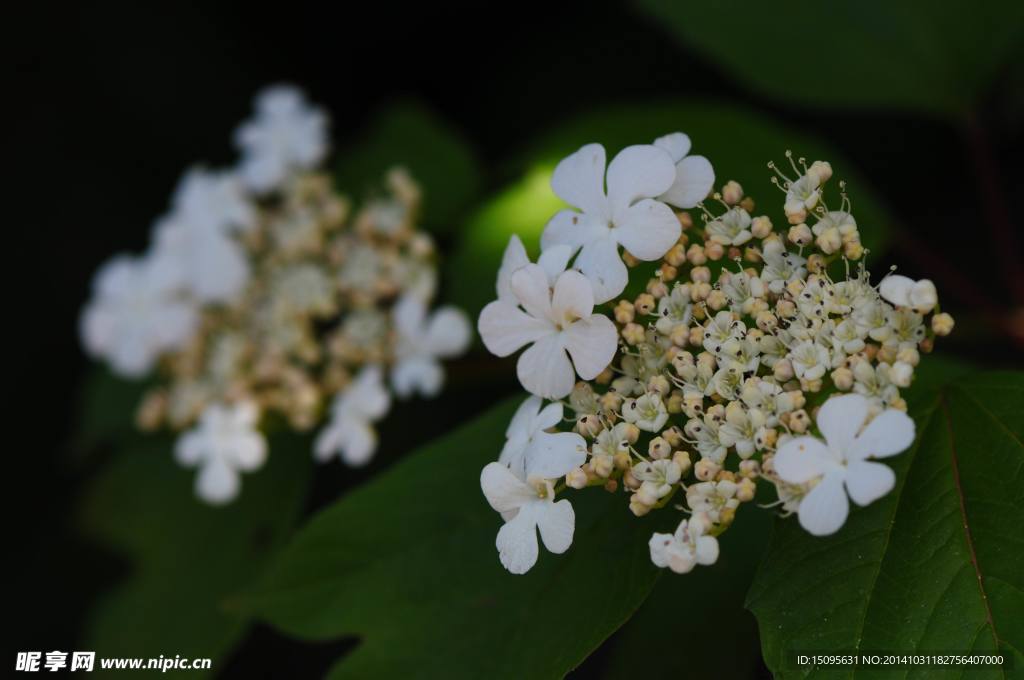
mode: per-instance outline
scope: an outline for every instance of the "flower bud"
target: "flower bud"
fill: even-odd
[[[953,317],[947,313],[941,313],[933,316],[931,320],[931,327],[936,336],[948,336],[952,331],[955,324]]]
[[[681,477],[685,477],[692,468],[692,464],[690,455],[687,451],[678,450],[673,453],[672,460],[679,468],[681,472]]]
[[[622,338],[630,345],[636,345],[643,342],[645,340],[646,334],[644,327],[636,323],[627,323],[621,332]]]
[[[565,481],[567,486],[576,489],[584,489],[588,484],[588,479],[587,475],[582,468],[577,468],[566,474]]]
[[[748,502],[753,500],[756,490],[756,484],[751,478],[744,478],[737,484],[736,498],[742,502]]]
[[[672,451],[671,446],[665,439],[659,436],[651,440],[648,447],[648,453],[651,458],[658,460],[668,458]]]
[[[673,267],[679,267],[687,261],[687,251],[685,246],[679,243],[675,244],[663,258],[665,262]]]
[[[635,516],[640,517],[650,513],[651,506],[644,503],[639,499],[638,494],[633,494],[630,500],[629,509]]]
[[[776,362],[773,368],[773,375],[776,380],[780,382],[784,382],[790,380],[794,375],[794,370],[791,362],[787,359],[783,359]]]
[[[766,333],[771,333],[778,325],[778,320],[775,315],[768,311],[760,311],[756,317],[756,324],[758,328]]]
[[[620,300],[614,309],[615,320],[620,324],[624,325],[632,322],[635,317],[635,306],[627,300]]]
[[[659,273],[661,281],[666,282],[672,281],[676,279],[678,275],[678,268],[666,262],[659,267]]]
[[[819,253],[814,253],[808,256],[806,266],[809,273],[814,274],[818,274],[822,273],[826,266],[826,261],[824,256]]]
[[[614,413],[620,410],[623,400],[622,395],[617,392],[609,391],[600,396],[599,402],[602,408],[605,413]]]
[[[600,418],[592,414],[579,416],[576,423],[576,429],[578,433],[585,437],[590,438],[594,437],[603,430],[603,425]]]
[[[839,250],[843,246],[842,237],[837,227],[829,227],[816,237],[816,243],[818,248],[827,254],[831,254]]]
[[[618,488],[618,481],[614,479],[610,479],[605,483],[604,488],[608,493],[614,493]]]
[[[703,265],[707,260],[703,247],[698,244],[694,243],[689,248],[687,251],[687,259],[693,266]]]
[[[814,161],[808,170],[808,175],[815,178],[819,185],[825,184],[831,177],[833,172],[830,163],[827,161]]]
[[[678,347],[685,347],[689,339],[690,329],[685,324],[681,324],[674,325],[669,336],[672,343]]]
[[[622,480],[624,485],[631,490],[640,489],[641,483],[633,474],[631,469],[626,469],[623,475]]]
[[[788,235],[788,239],[793,243],[800,246],[808,246],[813,240],[813,235],[810,228],[805,223],[801,221],[790,228]]]
[[[685,211],[681,211],[675,214],[681,226],[684,231],[692,227],[693,225],[693,221],[691,215]],[[685,235],[681,238],[685,239]]]
[[[694,467],[695,475],[700,481],[711,481],[715,477],[722,467],[710,459],[704,458],[696,462]]]
[[[753,219],[751,225],[751,231],[754,237],[761,239],[765,238],[772,233],[773,226],[771,220],[766,216],[758,216]]]
[[[725,253],[725,249],[723,245],[714,241],[710,241],[705,244],[704,251],[707,258],[713,261],[716,261],[721,259]]]
[[[792,300],[786,299],[780,299],[776,305],[776,312],[778,316],[788,319],[797,315],[797,309],[795,304]]]
[[[714,311],[718,311],[724,308],[729,302],[727,297],[723,291],[719,289],[712,289],[707,298],[707,306]]]
[[[630,463],[630,457],[628,453],[624,451],[618,451],[613,457],[614,468],[618,470],[628,470]]]
[[[646,293],[638,296],[634,304],[634,308],[637,314],[644,315],[650,315],[656,308],[656,302],[654,298],[651,294]]]
[[[845,367],[841,367],[834,370],[831,374],[831,378],[836,388],[842,391],[847,391],[852,388],[854,381],[853,371]]]
[[[920,363],[920,354],[916,347],[902,347],[897,353],[896,357],[897,361],[905,363],[915,367]]]
[[[852,240],[844,243],[844,256],[850,260],[858,260],[863,256],[864,252],[863,246],[859,240]]]
[[[646,392],[657,393],[663,397],[665,397],[671,389],[671,385],[665,375],[659,374],[651,377],[648,381],[646,387]]]
[[[914,372],[913,367],[909,364],[901,361],[897,361],[890,367],[889,374],[890,380],[898,387],[908,387],[912,381]]]
[[[756,460],[748,459],[746,460],[741,460],[739,464],[739,473],[742,478],[756,478],[760,472],[760,463]]]
[[[655,299],[659,299],[666,296],[669,292],[668,285],[659,278],[653,278],[648,281],[646,289],[648,294]]]
[[[612,456],[606,455],[597,455],[591,458],[591,465],[595,475],[602,478],[606,478],[610,476],[614,468],[614,460]]]
[[[740,184],[731,180],[722,187],[722,200],[730,206],[735,205],[741,201],[743,197],[743,190]]]
[[[711,280],[711,273],[709,268],[705,266],[699,266],[693,268],[691,272],[691,280],[696,283],[709,283]]]
[[[799,409],[788,414],[788,426],[794,433],[801,434],[806,432],[810,424],[810,418],[804,409]]]
[[[634,423],[625,423],[622,431],[625,440],[631,445],[635,444],[639,438],[640,432],[639,428]]]

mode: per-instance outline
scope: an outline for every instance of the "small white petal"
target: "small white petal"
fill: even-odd
[[[377,448],[378,440],[376,432],[368,423],[354,420],[347,420],[342,424],[340,436],[341,442],[340,451],[342,460],[347,464],[354,467],[365,465],[371,460]]]
[[[859,505],[865,506],[882,497],[892,490],[895,484],[895,475],[889,467],[883,464],[869,461],[855,461],[849,464],[846,480],[846,487],[851,499]]]
[[[884,278],[879,287],[879,292],[883,298],[898,306],[908,306],[911,304],[910,299],[911,292],[915,284],[914,280],[904,276],[898,275],[891,275]]]
[[[234,499],[238,494],[240,487],[239,474],[232,468],[220,459],[214,458],[202,466],[197,477],[195,489],[198,497],[211,504],[218,505],[224,504]]]
[[[664,150],[668,153],[673,162],[677,163],[683,159],[689,152],[692,146],[690,138],[685,134],[680,132],[676,132],[654,139],[653,145]]]
[[[828,443],[834,450],[845,453],[849,450],[856,435],[863,425],[867,417],[869,408],[868,400],[860,394],[847,394],[839,396],[832,396],[822,405],[817,416],[817,425]]]
[[[825,464],[829,455],[827,447],[821,442],[812,436],[802,436],[790,440],[781,446],[773,459],[773,464],[776,472],[784,481],[794,484],[804,483],[824,473],[826,468]]]
[[[397,362],[391,370],[391,382],[396,394],[403,399],[418,393],[426,397],[432,397],[437,395],[443,387],[444,379],[444,370],[438,361],[429,356],[413,356]]]
[[[541,410],[542,398],[532,395],[521,403],[513,417],[506,431],[506,437],[510,438],[518,436],[529,436],[532,423],[536,420]],[[561,404],[552,404],[560,409]],[[559,411],[558,418],[561,419],[561,411]]]
[[[603,371],[611,362],[617,350],[618,336],[613,322],[606,316],[596,314],[585,319],[581,319],[572,324],[564,333],[565,346],[571,356],[577,373],[585,380],[591,380]]]
[[[617,242],[611,236],[584,244],[574,264],[589,280],[594,290],[594,303],[599,304],[612,299],[622,293],[628,283],[628,271],[619,254]]]
[[[833,534],[841,528],[848,516],[849,506],[846,492],[843,486],[843,475],[839,473],[832,473],[826,475],[802,500],[798,509],[799,522],[811,535],[822,536]]]
[[[560,246],[568,247],[571,253],[577,251],[582,245],[608,233],[607,218],[599,218],[569,209],[564,209],[555,214],[546,224],[541,236],[541,251],[546,252],[555,247]]]
[[[586,463],[586,443],[580,434],[570,432],[550,433],[538,432],[527,452],[525,469],[527,477],[536,476],[548,479],[559,478]]]
[[[717,561],[719,554],[719,545],[717,539],[711,536],[700,536],[696,542],[696,558],[698,563],[702,565],[709,565],[713,564]]]
[[[676,244],[681,233],[681,224],[669,207],[663,203],[649,199],[645,199],[626,209],[613,232],[615,237],[631,254],[639,259],[648,261],[660,259]]]
[[[659,199],[680,208],[688,209],[694,207],[708,196],[714,184],[715,178],[713,167],[706,157],[700,156],[689,156],[676,163],[676,177],[673,184]]]
[[[565,350],[563,334],[559,333],[544,337],[538,340],[521,355],[517,363],[517,375],[523,387],[533,394],[550,399],[559,399],[568,395],[575,384],[575,376],[572,364]]]
[[[608,166],[607,177],[607,194],[613,220],[618,224],[627,210],[639,199],[656,197],[666,191],[672,184],[675,178],[675,165],[667,152],[653,145],[636,145],[627,147],[617,154]]]
[[[607,216],[607,204],[604,189],[606,155],[604,147],[599,144],[588,144],[558,163],[554,171],[551,182],[551,186],[554,193],[569,204],[581,209],[585,213],[597,216]]]
[[[593,289],[588,279],[577,271],[566,271],[561,274],[556,281],[551,299],[551,310],[554,318],[563,323],[568,319],[580,319],[589,317],[593,313],[594,299]]]
[[[516,516],[502,526],[497,535],[496,545],[501,563],[508,571],[514,574],[522,574],[527,572],[537,561],[539,549],[537,540],[536,525],[536,503],[531,503],[522,507]]]
[[[537,525],[545,547],[551,552],[557,554],[564,553],[571,545],[574,533],[575,516],[571,503],[564,499],[553,503],[546,503],[541,506],[541,511],[537,513]]]
[[[515,296],[524,309],[532,316],[538,319],[544,319],[551,318],[551,292],[546,273],[543,268],[536,264],[529,264],[513,273],[511,280],[511,287]]]
[[[520,479],[501,463],[492,462],[483,468],[480,479],[481,489],[492,508],[498,512],[509,512],[520,508],[536,498],[536,494],[524,481]]]
[[[493,354],[500,357],[508,356],[527,344],[556,333],[554,326],[548,321],[530,316],[514,305],[499,300],[489,303],[482,311],[478,321],[478,331],[487,349]]]
[[[853,443],[848,455],[853,459],[863,459],[869,457],[879,458],[895,455],[909,448],[915,439],[915,427],[914,422],[907,414],[895,409],[888,409],[875,417]]]
[[[517,235],[512,235],[504,252],[501,265],[498,271],[496,287],[498,299],[516,304],[511,288],[511,275],[520,268],[530,263],[525,247]]]
[[[565,271],[569,261],[573,254],[573,248],[566,245],[556,245],[545,250],[538,259],[537,264],[541,266],[547,274],[549,283],[553,286],[560,274]]]
[[[252,471],[262,466],[267,457],[267,444],[265,438],[257,431],[238,433],[234,440],[234,445],[232,451],[232,461],[237,469],[247,471]]]
[[[437,309],[430,318],[422,342],[421,350],[434,357],[445,358],[455,356],[463,352],[468,346],[472,338],[471,326],[465,313],[456,307],[446,306]]]
[[[563,415],[563,404],[556,402],[548,405],[537,413],[532,423],[532,433],[548,429],[556,426],[561,422]]]

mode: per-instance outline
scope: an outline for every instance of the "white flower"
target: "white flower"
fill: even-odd
[[[784,211],[792,223],[802,222],[806,219],[808,210],[812,210],[817,205],[821,195],[819,175],[809,173],[800,177],[787,188]]]
[[[718,523],[723,520],[722,515],[723,511],[735,511],[739,506],[739,501],[736,497],[738,486],[734,481],[722,480],[717,482],[699,482],[688,487],[686,491],[687,503],[694,513],[703,513],[711,523]]]
[[[831,365],[831,358],[826,348],[812,341],[804,341],[793,348],[789,355],[795,373],[798,378],[809,380],[820,379]]]
[[[593,291],[587,279],[577,271],[566,271],[559,275],[552,290],[549,285],[547,272],[540,265],[530,264],[517,270],[511,277],[510,286],[516,301],[497,300],[487,305],[481,313],[478,323],[479,332],[489,351],[498,356],[508,356],[527,344],[531,345],[519,358],[517,368],[519,380],[529,392],[550,399],[562,398],[570,393],[575,382],[574,369],[585,380],[593,379],[606,368],[614,356],[617,345],[617,332],[609,317],[593,313]]]
[[[253,471],[264,463],[267,453],[266,441],[256,427],[259,415],[256,405],[250,402],[242,402],[233,406],[214,404],[207,407],[203,412],[196,427],[182,435],[176,443],[175,456],[179,463],[186,466],[196,466],[200,468],[195,487],[196,493],[200,498],[211,504],[223,504],[235,498],[239,492],[241,471]]]
[[[91,355],[106,359],[114,372],[127,377],[138,377],[148,372],[161,353],[181,347],[191,338],[198,324],[198,313],[193,304],[182,297],[150,259],[120,255],[111,259],[100,268],[94,277],[92,298],[84,309],[80,321],[80,328],[83,345]]]
[[[687,135],[677,132],[655,139],[654,145],[665,150],[676,165],[676,175],[672,186],[657,198],[662,201],[681,208],[693,208],[707,196],[713,187],[715,178],[713,169],[708,159],[702,156],[687,156],[691,148],[691,140]]]
[[[639,429],[650,432],[659,432],[668,419],[668,411],[659,394],[653,392],[644,394],[636,399],[629,400],[623,405],[622,416],[625,421],[636,425]]]
[[[662,459],[652,462],[641,462],[632,468],[632,475],[642,483],[636,494],[645,505],[653,506],[661,499],[671,493],[674,486],[681,478],[682,470],[679,464],[669,459]]]
[[[933,282],[927,279],[916,281],[907,277],[898,275],[890,275],[883,279],[878,290],[883,298],[900,307],[909,307],[921,313],[928,313],[937,305],[937,292]]]
[[[249,188],[260,193],[275,189],[294,171],[312,167],[322,160],[328,149],[327,128],[329,119],[321,110],[311,107],[300,90],[292,86],[280,85],[263,90],[256,98],[256,116],[243,124],[235,131],[235,143],[242,153],[239,169],[240,176]]]
[[[510,572],[516,574],[526,573],[536,562],[539,551],[537,537],[538,529],[546,548],[552,553],[561,554],[571,546],[574,531],[575,517],[573,509],[568,500],[554,501],[553,486],[550,481],[535,477],[522,480],[501,463],[490,463],[481,472],[481,488],[491,507],[500,513],[506,521],[497,534],[496,545],[502,565]]]
[[[654,198],[668,190],[675,180],[676,170],[672,158],[663,150],[652,145],[634,145],[622,150],[607,167],[607,194],[605,190],[605,150],[600,144],[589,144],[562,160],[555,169],[551,183],[554,193],[582,212],[568,209],[560,211],[548,222],[542,235],[542,250],[564,244],[579,252],[574,266],[584,274],[594,287],[594,298],[597,303],[606,302],[622,292],[628,281],[628,273],[617,248],[621,245],[640,260],[658,260],[678,241],[682,228],[670,207]]]
[[[750,229],[752,219],[748,212],[740,207],[734,207],[707,225],[706,230],[709,240],[725,246],[739,246],[754,238]]]
[[[518,304],[511,286],[511,278],[513,273],[531,263],[522,242],[517,235],[512,235],[503,255],[502,262],[498,272],[496,287],[499,300]],[[542,253],[537,262],[544,270],[548,277],[549,287],[553,287],[555,282],[560,274],[565,271],[568,262],[572,255],[572,249],[567,246],[553,246]]]
[[[682,521],[674,534],[654,533],[649,542],[651,559],[655,566],[662,568],[669,567],[673,572],[681,574],[690,572],[696,564],[707,565],[715,563],[720,552],[716,537],[705,535],[705,522],[697,514],[690,519]]]
[[[396,393],[403,398],[418,392],[424,396],[434,396],[439,393],[444,381],[444,371],[438,359],[456,356],[466,350],[471,340],[471,326],[463,310],[450,306],[437,309],[428,318],[426,305],[415,295],[405,295],[396,304],[393,311],[393,317],[398,336],[396,351],[396,361],[391,371],[391,383]]]
[[[560,423],[563,416],[563,406],[559,403],[552,403],[541,409],[542,401],[540,397],[532,396],[525,400],[517,410],[506,432],[507,440],[499,457],[499,462],[505,465],[520,479],[527,480],[527,469],[531,474],[548,479],[558,478],[586,462],[586,442],[580,434],[569,432],[545,432]]]
[[[171,213],[157,220],[152,237],[151,254],[162,275],[192,293],[199,301],[204,303],[229,302],[239,295],[249,280],[250,268],[241,244],[223,231],[202,220],[193,220],[181,213]]]
[[[337,453],[345,463],[354,466],[366,464],[372,457],[377,447],[378,437],[371,424],[382,418],[390,408],[390,396],[384,385],[382,369],[376,365],[370,365],[363,368],[352,384],[337,394],[331,408],[331,419],[318,435],[314,447],[315,458],[322,462]]]
[[[774,458],[775,471],[783,481],[793,484],[801,484],[818,478],[818,483],[801,501],[798,512],[800,524],[811,534],[821,536],[834,533],[843,525],[848,513],[847,492],[852,500],[863,507],[888,493],[894,487],[895,475],[888,466],[868,460],[874,457],[887,457],[901,452],[912,444],[915,434],[914,423],[904,412],[893,409],[884,410],[864,426],[869,414],[869,401],[858,393],[829,398],[818,412],[817,424],[825,439],[825,444],[815,437],[803,436],[789,440],[781,446]]]
[[[188,170],[180,180],[173,199],[174,210],[188,221],[199,222],[212,229],[224,232],[234,231],[245,232],[255,226],[256,218],[255,207],[249,199],[239,178],[235,173],[228,171],[212,171],[202,168],[193,168]]]

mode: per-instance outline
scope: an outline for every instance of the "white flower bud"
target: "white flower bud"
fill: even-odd
[[[890,380],[898,387],[908,387],[912,382],[914,370],[910,364],[901,361],[897,361],[890,367],[889,374]]]
[[[933,332],[938,336],[948,336],[952,331],[955,324],[953,317],[947,313],[940,313],[932,317],[931,324]]]
[[[577,468],[567,473],[565,479],[566,485],[575,489],[584,489],[588,484],[588,476],[582,468]]]

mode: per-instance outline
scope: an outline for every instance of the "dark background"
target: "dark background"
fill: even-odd
[[[76,322],[94,269],[115,251],[141,251],[183,168],[195,162],[226,163],[233,157],[229,131],[250,112],[252,93],[270,82],[295,81],[332,115],[335,147],[355,139],[376,110],[396,98],[416,97],[463,133],[487,167],[548,127],[600,105],[690,95],[708,95],[749,107],[827,140],[859,167],[905,230],[929,251],[898,249],[888,258],[912,276],[932,276],[959,326],[944,348],[988,365],[1019,363],[1022,316],[1011,317],[1011,286],[992,265],[993,245],[983,224],[985,194],[1019,207],[1020,83],[1004,80],[978,108],[972,128],[912,116],[868,111],[813,113],[768,102],[745,91],[709,62],[682,50],[668,34],[626,6],[597,11],[591,6],[519,5],[504,14],[494,5],[476,13],[440,7],[403,8],[387,5],[378,12],[292,1],[266,10],[247,3],[212,7],[122,3],[49,5],[5,23],[13,43],[14,92],[7,90],[7,111],[17,119],[8,155],[7,205],[16,207],[6,229],[16,237],[8,256],[6,299],[15,303],[7,322],[9,418],[5,473],[14,607],[12,649],[69,649],[92,598],[122,572],[117,559],[75,537],[71,521],[79,488],[95,473],[103,458],[81,459],[70,445],[77,413],[77,389],[88,365],[78,346]],[[227,669],[239,677],[326,669],[340,646],[302,647],[259,628]],[[337,493],[340,476],[316,487],[321,498]],[[490,400],[464,394],[454,397],[478,408]],[[503,178],[497,173],[485,176],[486,190],[497,190]]]

